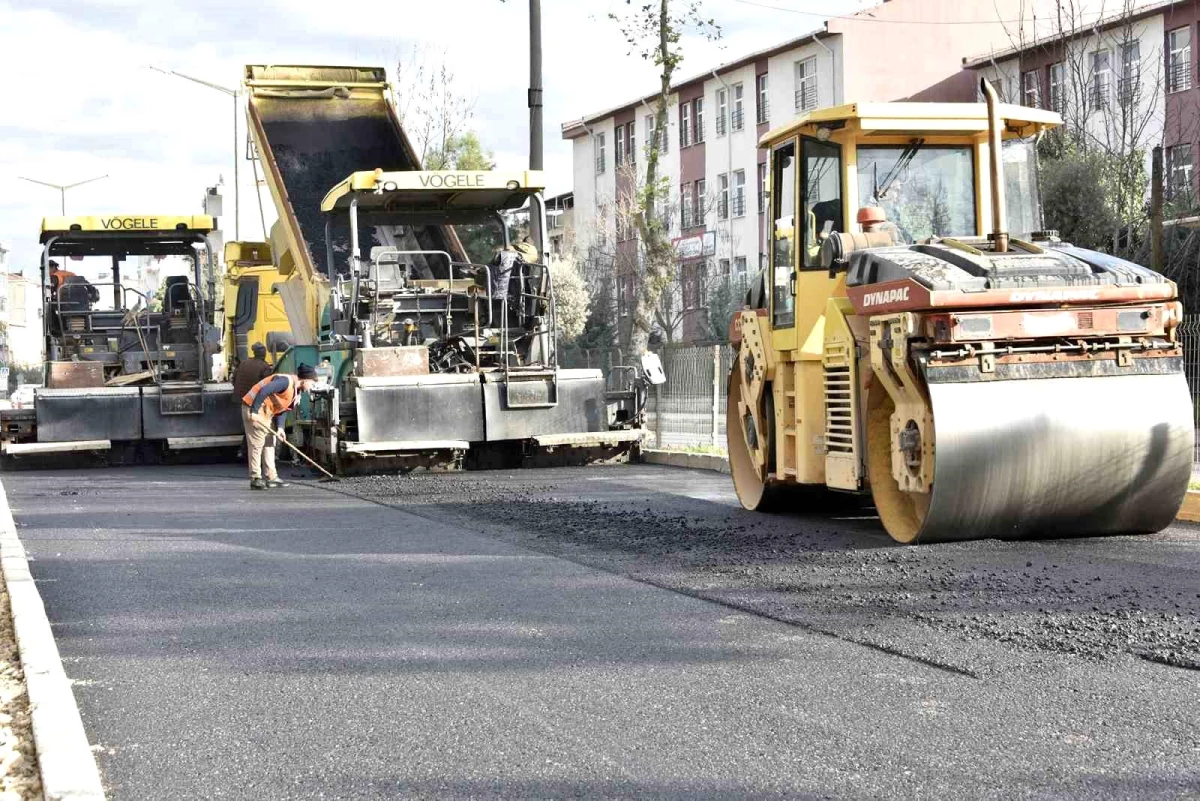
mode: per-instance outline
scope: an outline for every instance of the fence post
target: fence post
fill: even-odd
[[[712,345],[713,368],[711,422],[711,443],[714,448],[719,447],[718,421],[719,415],[720,387],[720,365],[721,345]]]
[[[662,384],[654,384],[655,400],[655,448],[659,449],[663,449],[662,430],[663,413],[662,409],[661,394]]]

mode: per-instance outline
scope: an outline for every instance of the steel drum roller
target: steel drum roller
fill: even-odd
[[[932,493],[915,505],[926,509],[916,541],[1092,534],[1157,532],[1171,523],[1186,493],[1191,474],[1194,434],[1190,394],[1182,373],[929,384],[935,435],[935,467]]]

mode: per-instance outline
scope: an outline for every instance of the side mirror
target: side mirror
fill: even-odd
[[[652,385],[659,385],[664,384],[666,380],[659,356],[651,352],[647,352],[641,356],[641,367],[648,383]]]

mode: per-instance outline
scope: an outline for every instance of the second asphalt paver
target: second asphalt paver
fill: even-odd
[[[165,469],[62,472],[7,475],[4,482],[113,799],[480,796],[484,797],[609,796],[678,797],[917,796],[1174,796],[1200,786],[1196,673],[1133,658],[1087,659],[952,636],[911,616],[874,637],[871,617],[816,604],[817,618],[789,613],[813,586],[747,582],[769,559],[729,576],[725,564],[691,575],[685,560],[663,559],[664,512],[679,518],[676,546],[714,562],[704,517],[724,521],[733,535],[757,519],[731,507],[726,477],[666,469],[561,470],[516,478],[495,474],[436,477],[443,494],[405,495],[376,481],[341,488],[393,506],[309,488],[251,495],[236,468]],[[837,530],[813,557],[819,562],[856,549],[865,554],[861,587],[842,586],[843,594],[871,588],[872,556],[883,542],[866,521],[823,522]],[[579,503],[612,521],[585,543]],[[554,515],[552,496],[567,496],[557,525],[531,524],[529,515]],[[808,521],[789,519],[803,542],[823,541]],[[1128,560],[1152,571],[1153,551],[1141,547]]]

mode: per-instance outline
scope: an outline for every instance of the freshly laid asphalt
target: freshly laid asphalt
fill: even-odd
[[[1154,538],[893,549],[874,521],[848,518],[766,518],[735,510],[727,476],[643,466],[376,480],[251,493],[236,466],[9,472],[2,477],[111,799],[496,797],[1200,797],[1200,671],[1194,669],[1200,540],[1189,526]],[[914,592],[905,584],[898,602],[878,580],[899,563],[908,576],[940,557],[965,580],[933,579],[946,598],[966,600],[1007,587],[1001,562],[1048,570],[1094,544],[1083,574],[1146,589],[1175,613],[1150,612],[1161,630],[1152,643],[1116,625],[1101,638],[1065,605],[1047,613],[1050,627],[1000,625],[1030,611],[1007,606],[986,622],[958,626],[958,616],[911,609]],[[1124,622],[1139,594],[1112,593]],[[986,603],[962,621],[990,617]]]

